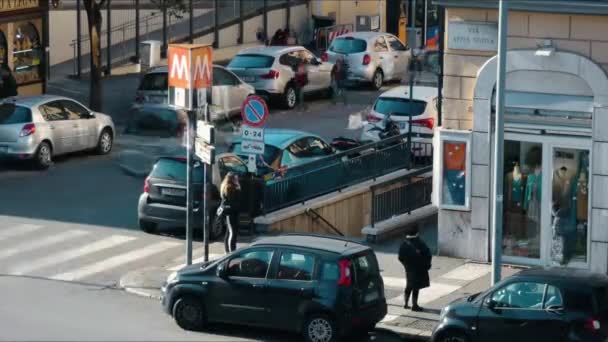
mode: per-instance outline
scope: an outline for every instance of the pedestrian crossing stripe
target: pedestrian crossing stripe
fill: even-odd
[[[92,263],[70,271],[55,275],[50,277],[51,279],[67,281],[76,281],[129,263],[166,251],[167,249],[179,246],[182,243],[163,241],[135,250],[114,256],[107,259]]]
[[[43,227],[39,225],[27,224],[21,224],[7,228],[0,229],[0,241],[26,234],[40,229]]]
[[[0,252],[0,259],[2,259],[10,257],[28,252],[44,247],[69,240],[78,237],[82,236],[87,234],[87,232],[78,230],[70,230],[54,235],[39,239],[27,241],[23,243],[16,245],[11,248],[5,249]]]
[[[42,257],[36,260],[32,260],[13,266],[10,273],[17,275],[31,274],[31,273],[44,268],[60,264],[79,258],[101,251],[115,247],[137,239],[134,237],[119,235],[113,235],[104,239],[88,244]]]

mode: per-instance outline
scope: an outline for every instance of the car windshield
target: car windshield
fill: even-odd
[[[236,55],[231,61],[228,66],[230,68],[243,68],[247,69],[252,68],[267,68],[271,67],[274,61],[274,57],[270,56],[262,55],[250,54]]]
[[[187,179],[187,174],[186,161],[184,157],[183,161],[181,158],[160,158],[154,166],[150,174],[150,178],[155,178],[166,179],[186,183]],[[203,169],[199,166],[194,168],[194,175],[193,177],[195,181],[203,181]]]
[[[9,104],[5,103],[0,105],[0,125],[19,124],[24,123],[28,123],[32,121],[32,116],[31,112],[28,108],[20,106],[13,104]]]
[[[168,91],[168,73],[163,73],[157,72],[159,73],[150,73],[145,75],[141,81],[140,85],[138,90],[145,91]]]
[[[277,147],[270,145],[266,144],[264,150],[263,159],[264,163],[268,164],[270,166],[277,158],[280,152],[280,151]],[[244,158],[246,154],[242,152],[241,147],[241,143],[234,143],[231,149],[231,152],[240,156]]]
[[[363,40],[346,37],[344,38],[338,38],[333,41],[329,49],[332,52],[347,54],[351,53],[355,53],[364,52],[367,48],[367,43]]]
[[[426,108],[427,102],[420,100],[413,100],[410,105],[410,101],[407,99],[397,98],[383,97],[379,97],[374,105],[374,111],[375,111],[381,114],[390,114],[396,116],[408,116],[412,113],[412,116],[417,116],[423,114]]]

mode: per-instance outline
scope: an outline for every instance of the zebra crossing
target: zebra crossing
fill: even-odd
[[[117,283],[121,276],[129,271],[152,266],[162,268],[181,268],[184,258],[184,241],[169,237],[146,234],[142,232],[99,227],[89,227],[39,223],[0,222],[0,274],[18,276],[30,276],[65,281],[74,281],[92,283]],[[202,247],[194,251],[195,260],[202,259]]]

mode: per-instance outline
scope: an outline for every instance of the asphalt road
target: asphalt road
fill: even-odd
[[[3,294],[3,302],[0,308],[0,320],[2,324],[0,340],[9,341],[169,341],[290,341],[297,340],[298,335],[261,329],[215,324],[203,333],[185,331],[180,329],[171,318],[163,313],[157,301],[131,295],[111,287],[100,287],[24,277],[1,276],[0,281],[0,290]],[[389,332],[376,331],[360,341],[400,341],[399,337]]]

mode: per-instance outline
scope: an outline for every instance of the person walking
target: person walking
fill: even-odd
[[[335,66],[334,77],[332,81],[332,96],[334,106],[337,102],[338,97],[340,96],[345,106],[347,104],[346,93],[346,89],[345,89],[348,71],[348,65],[342,55],[339,55],[336,61]]]
[[[226,232],[224,242],[225,252],[230,253],[237,249],[237,239],[239,227],[239,213],[241,196],[241,189],[237,175],[229,171],[220,185],[220,190],[221,202],[219,211],[220,211],[219,215],[225,218],[226,228]]]
[[[406,234],[406,236],[399,249],[399,253],[398,257],[405,269],[406,275],[406,287],[404,293],[404,308],[408,309],[409,297],[412,296],[412,311],[423,311],[423,308],[418,305],[418,300],[419,290],[430,286],[429,273],[432,257],[428,247],[419,237],[417,227],[412,227]]]
[[[11,96],[18,96],[17,87],[17,82],[10,69],[5,63],[0,66],[0,82],[1,80],[0,89],[0,100]]]
[[[308,83],[308,74],[306,69],[306,65],[304,60],[299,60],[294,71],[295,73],[295,80],[297,99],[298,108],[301,110],[307,110],[307,107],[304,102],[304,88]]]

